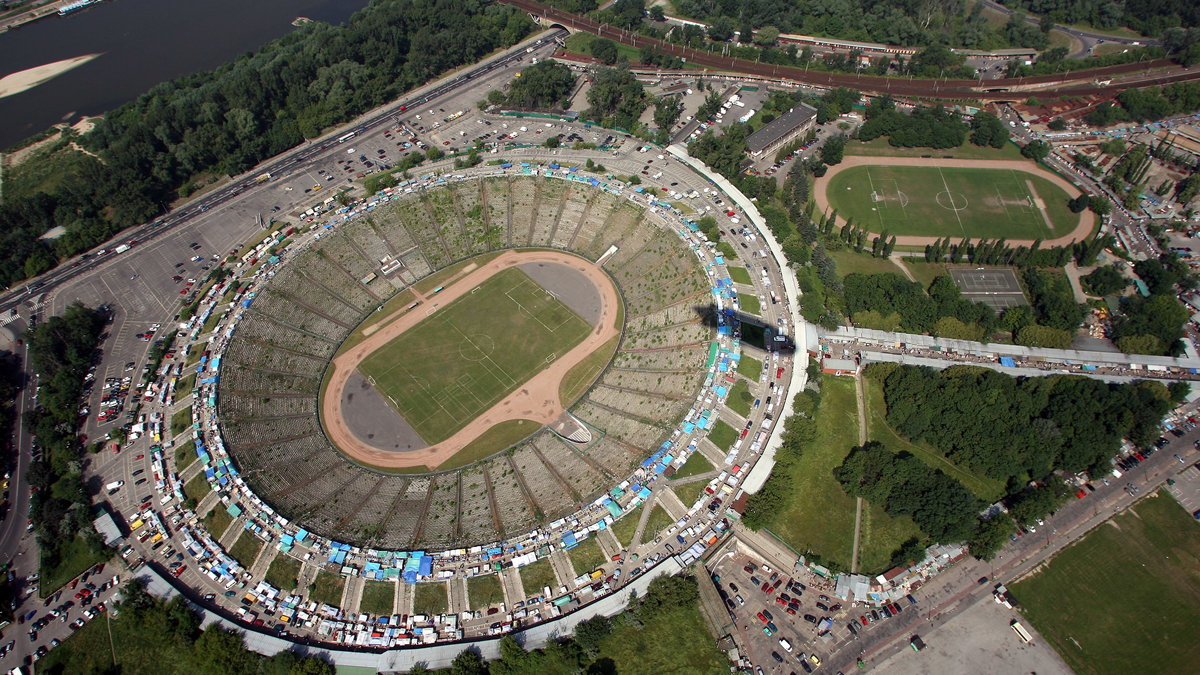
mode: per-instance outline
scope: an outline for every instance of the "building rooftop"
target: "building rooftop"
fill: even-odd
[[[799,103],[787,112],[766,125],[747,138],[747,143],[750,153],[760,152],[800,126],[815,118],[817,109],[805,103]]]

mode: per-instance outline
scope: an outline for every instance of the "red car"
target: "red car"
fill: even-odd
[[[140,460],[144,458],[144,454],[140,454],[136,456],[135,455],[135,460]]]
[[[785,599],[781,597],[777,597],[776,602],[778,605],[785,606],[788,604],[786,600]]]
[[[794,616],[797,615],[797,610],[790,606],[786,608],[786,612],[789,614]]]
[[[869,622],[868,618],[864,615],[860,615],[860,621],[863,626],[868,626]]]
[[[784,372],[784,367],[778,367],[776,375],[776,379],[781,379]]]
[[[766,624],[767,620],[766,618],[762,612],[760,612],[756,614],[757,618],[764,623]]]

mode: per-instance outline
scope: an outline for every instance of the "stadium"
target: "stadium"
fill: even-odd
[[[433,186],[372,203],[364,213],[323,231],[278,267],[242,301],[223,353],[216,400],[221,442],[236,465],[238,475],[272,513],[333,541],[386,550],[437,550],[487,545],[527,533],[586,508],[607,514],[602,505],[613,486],[637,481],[692,407],[707,373],[715,330],[699,308],[712,306],[713,287],[696,258],[701,239],[637,195],[609,189],[565,171],[470,178]],[[518,400],[539,379],[544,398]],[[511,402],[508,414],[486,417]]]

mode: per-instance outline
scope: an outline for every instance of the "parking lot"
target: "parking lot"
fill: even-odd
[[[806,567],[796,570],[777,570],[760,560],[741,551],[721,558],[712,571],[719,591],[741,636],[741,644],[748,645],[747,657],[768,673],[790,673],[802,669],[807,672],[817,669],[828,656],[848,647],[856,640],[869,637],[877,625],[919,610],[914,597],[881,609],[870,609],[841,601],[833,595],[833,581],[811,574]]]

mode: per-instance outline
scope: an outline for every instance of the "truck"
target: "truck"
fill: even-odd
[[[119,254],[124,252],[130,249],[130,246],[127,244],[121,244],[114,248],[113,251],[114,253]]]
[[[106,489],[110,494],[116,491],[124,485],[124,481],[119,480],[107,484]]]

